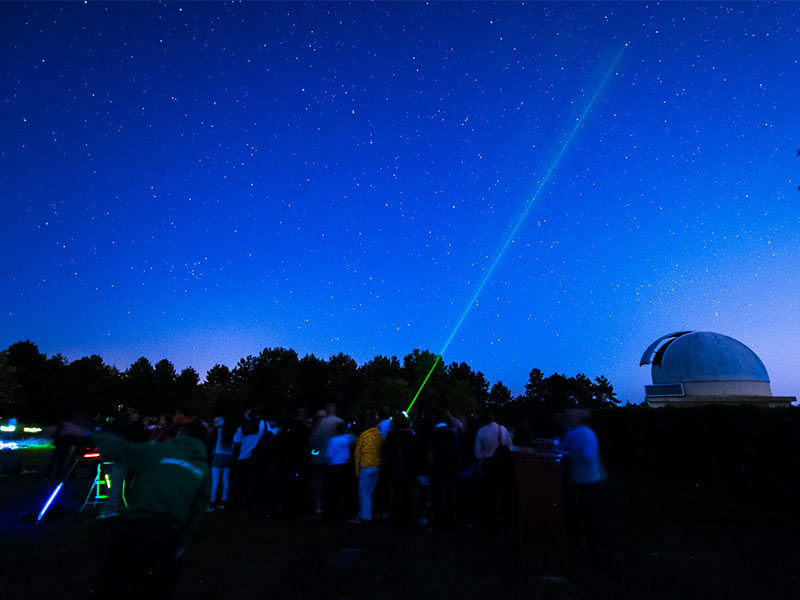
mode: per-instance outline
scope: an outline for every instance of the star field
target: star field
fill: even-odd
[[[2,9],[0,168],[4,214],[0,227],[0,347],[28,338],[49,354],[62,353],[71,360],[94,353],[123,369],[141,355],[204,371],[277,345],[324,357],[343,351],[362,363],[378,354],[403,356],[415,348],[439,351],[619,50],[624,54],[448,349],[445,362],[462,361],[521,394],[530,370],[607,376],[623,401],[640,402],[650,371],[638,367],[640,354],[657,336],[683,329],[716,331],[741,340],[763,358],[776,394],[798,395],[800,384],[794,349],[800,339],[795,290],[800,286],[796,81],[800,81],[800,9],[797,4],[711,3],[454,3],[36,4],[4,3]]]

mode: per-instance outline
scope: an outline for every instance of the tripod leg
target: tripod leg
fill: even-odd
[[[84,502],[79,510],[79,514],[84,509],[89,502],[90,497],[92,496],[92,492],[96,490],[99,485],[100,469],[100,465],[98,462],[97,472],[94,479],[91,487]],[[92,506],[96,506],[96,497]]]

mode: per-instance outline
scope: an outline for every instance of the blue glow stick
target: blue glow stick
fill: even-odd
[[[39,514],[35,523],[35,525],[39,523],[46,512],[57,495],[60,491],[62,487],[64,482],[62,480],[55,489],[50,496],[42,509]]]

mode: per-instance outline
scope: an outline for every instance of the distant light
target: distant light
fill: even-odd
[[[85,453],[83,456],[83,458],[98,458],[102,455],[100,453],[96,453],[93,452],[89,453]]]
[[[28,449],[47,448],[51,448],[52,446],[51,440],[44,438],[40,438],[25,438],[17,440],[13,442],[4,442],[0,441],[0,450],[17,450]]]
[[[40,521],[57,495],[61,489],[64,483],[62,480],[55,489],[40,512],[36,520],[36,525]]]
[[[0,426],[0,431],[5,432],[15,432],[16,430],[16,426],[12,425],[9,425],[5,426]]]
[[[42,431],[42,428],[36,427],[24,427],[23,430],[26,433],[38,433]]]

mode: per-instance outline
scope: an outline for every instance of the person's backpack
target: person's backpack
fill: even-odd
[[[502,426],[498,424],[498,446],[496,452],[490,459],[493,466],[497,473],[504,475],[510,475],[513,470],[514,464],[514,458],[510,448],[502,444]]]

